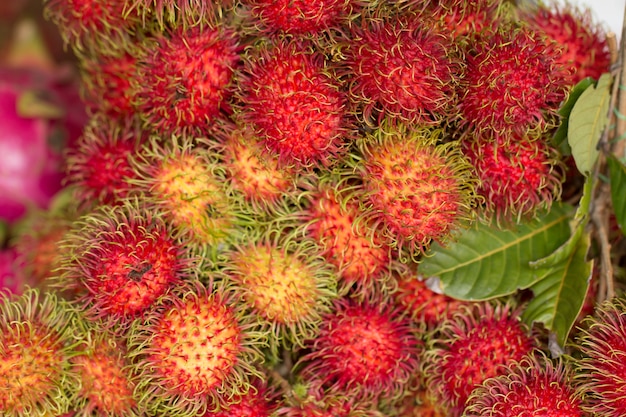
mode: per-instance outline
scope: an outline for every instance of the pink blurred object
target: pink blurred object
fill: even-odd
[[[0,290],[7,290],[15,294],[21,294],[24,288],[24,278],[22,274],[22,268],[17,263],[18,254],[14,249],[10,248],[4,250],[0,250]]]
[[[65,171],[63,156],[66,148],[73,145],[81,133],[87,118],[79,93],[79,80],[76,72],[71,66],[57,65],[50,61],[32,24],[18,26],[13,49],[5,62],[0,62],[0,219],[12,223],[24,216],[30,207],[47,208],[53,196],[61,189]]]

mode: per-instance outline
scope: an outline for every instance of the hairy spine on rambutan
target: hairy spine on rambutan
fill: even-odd
[[[225,408],[234,397],[244,395],[253,388],[251,381],[254,377],[262,377],[257,367],[263,359],[260,350],[267,342],[267,334],[256,330],[255,318],[240,307],[239,295],[219,282],[205,287],[196,281],[149,314],[135,321],[127,334],[130,356],[132,360],[137,392],[141,393],[140,407],[150,415],[165,415],[174,417],[196,415]]]
[[[571,383],[574,374],[569,365],[565,363],[563,358],[553,361],[542,354],[524,356],[519,362],[514,362],[508,366],[502,375],[485,380],[481,385],[474,390],[468,400],[463,417],[515,417],[538,416],[565,417],[580,417],[585,416],[581,409],[581,399],[576,393]]]
[[[467,226],[473,219],[473,211],[477,198],[474,190],[477,181],[471,165],[462,154],[459,144],[453,140],[443,144],[443,134],[442,130],[421,126],[396,125],[392,126],[384,124],[358,142],[360,153],[347,161],[347,175],[357,175],[363,186],[353,192],[360,200],[363,221],[378,227],[387,244],[397,250],[407,252],[411,258],[417,258],[433,241],[445,243],[453,230]]]
[[[205,414],[200,415],[199,417],[271,417],[275,416],[274,412],[278,407],[278,392],[275,385],[268,383],[267,378],[264,374],[263,378],[252,376],[250,389],[245,394],[237,395],[230,399],[227,404],[220,409],[215,411],[208,410]]]
[[[197,27],[186,30],[181,27],[160,34],[145,41],[139,60],[139,64],[132,85],[135,90],[135,105],[146,129],[162,135],[175,134],[179,135],[202,136],[210,133],[218,119],[225,117],[231,112],[229,101],[234,90],[233,77],[240,64],[240,41],[236,32],[225,25],[204,29]]]
[[[506,366],[521,359],[535,350],[537,343],[520,319],[520,308],[515,309],[512,304],[481,302],[463,307],[451,318],[447,320],[440,326],[436,336],[430,340],[423,358],[422,372],[426,379],[426,384],[428,388],[447,411],[449,416],[454,417],[460,416],[472,391],[488,378],[498,376],[506,372]]]
[[[558,120],[557,112],[568,95],[570,72],[559,63],[562,51],[542,35],[526,27],[517,27],[510,25],[501,25],[497,29],[482,31],[468,47],[465,53],[466,73],[459,85],[460,91],[458,106],[460,113],[459,123],[463,127],[468,127],[475,130],[503,134],[514,130],[523,136],[528,130],[542,131],[555,125]]]
[[[186,247],[179,243],[179,236],[170,224],[166,222],[161,214],[146,208],[136,199],[130,199],[117,206],[100,206],[76,220],[72,228],[66,234],[61,246],[64,250],[60,262],[59,275],[53,284],[56,288],[76,293],[73,303],[79,306],[89,320],[101,319],[109,327],[118,324],[123,331],[133,319],[151,310],[176,287],[184,281],[192,278],[194,273],[192,268],[194,261]]]
[[[145,202],[163,215],[186,239],[186,243],[201,249],[208,247],[221,248],[237,240],[237,227],[246,221],[242,213],[241,203],[234,195],[224,166],[220,164],[214,150],[188,137],[171,136],[165,143],[157,137],[152,138],[132,164],[139,178],[131,181],[136,191],[145,196]]]
[[[353,26],[346,47],[342,52],[345,56],[339,72],[345,80],[353,106],[352,112],[362,115],[363,122],[376,127],[385,119],[404,123],[439,124],[451,114],[456,104],[456,94],[458,81],[463,69],[462,63],[453,43],[443,34],[424,24],[417,16],[393,14],[382,18],[376,15],[365,20],[366,27]]]
[[[626,360],[626,299],[621,295],[607,300],[597,306],[594,315],[586,318],[583,322],[583,327],[575,340],[580,357],[575,363],[576,377],[576,389],[583,399],[582,409],[591,415],[607,417],[618,417],[626,414],[626,398],[623,394],[626,390],[626,375],[624,371],[624,364]]]
[[[476,192],[483,197],[484,205],[482,216],[488,219],[492,217],[499,221],[519,221],[523,218],[531,217],[540,209],[549,208],[553,202],[559,200],[564,179],[564,165],[558,150],[549,143],[547,131],[536,137],[529,134],[521,135],[516,132],[505,134],[486,134],[482,132],[470,132],[463,141],[463,152],[473,166],[480,182]]]
[[[343,154],[353,135],[353,127],[345,108],[345,95],[341,89],[340,83],[332,73],[322,53],[316,51],[313,44],[305,40],[286,37],[273,41],[261,40],[246,50],[246,62],[238,80],[238,109],[235,116],[243,124],[249,124],[266,148],[277,157],[282,165],[293,165],[299,168],[314,166],[330,166]]]
[[[247,237],[243,238],[241,243],[225,253],[225,261],[221,269],[227,281],[232,282],[242,298],[242,306],[253,316],[258,318],[262,331],[270,333],[269,343],[272,354],[277,354],[279,347],[303,347],[304,340],[314,338],[318,333],[322,315],[329,312],[331,304],[336,297],[336,270],[326,263],[314,241],[289,232],[286,227],[278,223],[266,229],[261,227],[250,231]]]
[[[590,8],[583,9],[570,3],[562,4],[554,2],[547,4],[542,3],[532,7],[519,7],[519,18],[523,24],[527,24],[533,29],[543,34],[563,50],[558,60],[563,66],[572,67],[573,72],[569,81],[572,86],[588,76],[597,80],[602,74],[610,71],[611,61],[611,55],[607,38],[607,31],[602,25],[595,22]]]
[[[11,295],[4,291],[0,295],[0,414],[4,416],[23,417],[41,417],[49,415],[60,415],[68,411],[75,398],[79,385],[79,378],[70,365],[70,359],[76,355],[78,334],[73,326],[76,316],[70,305],[60,299],[53,292],[41,292],[37,289],[27,288],[21,296]]]
[[[124,43],[138,31],[140,23],[140,17],[135,13],[125,13],[125,6],[126,0],[43,0],[44,6],[44,16],[56,25],[66,45],[70,45],[76,52],[115,50],[119,45]]]
[[[308,351],[299,360],[296,366],[297,371],[304,380],[320,380],[330,392],[340,392],[358,401],[377,400],[383,396],[388,399],[397,399],[403,396],[407,385],[419,366],[421,350],[421,346],[409,319],[395,306],[382,300],[368,300],[360,302],[346,298],[339,298],[335,303],[333,311],[324,315],[318,337],[307,342]]]
[[[358,201],[350,196],[350,185],[341,183],[339,176],[326,175],[320,178],[316,185],[302,194],[300,198],[307,202],[297,215],[301,218],[303,233],[314,239],[322,250],[322,254],[326,260],[338,269],[339,295],[351,294],[351,296],[366,297],[388,290],[390,285],[390,271],[393,261],[391,251],[375,226],[364,221],[360,215],[360,209]]]
[[[140,153],[142,144],[146,141],[145,135],[141,130],[137,121],[131,118],[115,119],[100,114],[93,117],[85,128],[76,147],[70,149],[66,156],[67,163],[66,176],[64,185],[72,188],[73,193],[81,211],[86,211],[99,205],[115,205],[119,204],[132,193],[132,186],[129,181],[138,176],[131,163],[132,159]]]

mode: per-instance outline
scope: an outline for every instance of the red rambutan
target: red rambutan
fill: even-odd
[[[591,9],[582,9],[571,4],[559,5],[553,1],[549,5],[543,3],[532,9],[523,9],[520,18],[533,29],[545,35],[563,50],[558,60],[562,65],[573,68],[573,73],[569,83],[574,85],[586,77],[591,77],[597,80],[602,74],[610,71],[611,57],[607,39],[607,33],[603,26],[594,22]]]
[[[356,400],[367,400],[379,398],[383,395],[388,399],[401,397],[408,382],[418,368],[421,349],[420,343],[415,335],[409,319],[401,315],[400,309],[380,301],[367,301],[359,304],[353,300],[343,298],[336,301],[334,310],[323,317],[319,337],[309,341],[309,352],[302,356],[297,366],[301,366],[300,375],[306,380],[320,380],[328,390],[339,392]]]
[[[463,307],[450,319],[446,320],[439,328],[437,335],[432,339],[423,359],[423,372],[429,390],[447,410],[450,417],[460,416],[472,391],[487,379],[505,373],[507,365],[520,360],[535,349],[536,342],[520,319],[518,310],[514,310],[510,304],[499,304],[493,305],[488,302],[482,302]]]
[[[474,188],[477,181],[469,163],[462,154],[457,142],[439,143],[443,132],[435,129],[398,125],[392,128],[383,127],[366,136],[361,143],[361,155],[350,171],[357,170],[362,180],[362,191],[365,195],[360,196],[362,216],[380,229],[382,234],[392,248],[407,249],[412,258],[416,256],[433,241],[444,242],[453,230],[463,226],[471,219],[475,197]]]
[[[270,34],[285,33],[296,35],[306,34],[315,35],[339,25],[348,18],[355,5],[356,0],[315,0],[311,1],[297,0],[281,0],[277,1],[261,0],[244,0],[243,3],[248,6],[255,21],[261,24],[255,29],[262,34],[266,32]]]
[[[357,222],[361,210],[357,201],[342,198],[341,191],[336,181],[329,182],[321,181],[316,188],[306,195],[310,205],[302,213],[305,231],[310,236],[319,244],[322,250],[322,254],[327,261],[337,267],[339,279],[339,294],[345,294],[351,289],[353,294],[367,295],[384,286],[387,280],[391,257],[390,251],[377,229]]]
[[[236,33],[223,25],[218,28],[209,28],[203,29],[196,27],[186,30],[181,27],[168,33],[157,36],[145,44],[137,69],[137,76],[133,78],[137,111],[148,129],[161,134],[205,134],[210,131],[217,119],[230,112],[229,99],[233,91],[232,78],[240,62],[238,39]]]
[[[74,291],[78,294],[76,302],[81,305],[88,319],[101,318],[108,323],[124,325],[154,307],[170,290],[192,274],[190,266],[192,262],[187,249],[177,242],[178,236],[160,214],[143,208],[136,200],[129,200],[118,206],[101,206],[76,221],[74,227],[67,232],[62,244],[64,251],[60,261],[60,275],[54,284],[58,289]]]
[[[72,326],[75,317],[69,305],[58,299],[54,293],[41,293],[36,289],[28,289],[20,296],[9,296],[5,291],[0,296],[0,414],[4,416],[27,417],[61,414],[67,412],[76,395],[79,384],[78,377],[70,365],[70,360],[76,353],[76,335]]]
[[[134,92],[130,81],[136,76],[136,69],[138,62],[137,55],[124,51],[113,54],[88,55],[79,60],[82,78],[82,90],[83,100],[92,113],[103,113],[111,117],[122,119],[126,118],[135,113],[134,102]]]
[[[478,136],[463,141],[463,152],[474,167],[480,182],[476,192],[484,197],[486,217],[495,215],[496,219],[519,219],[523,216],[532,215],[540,208],[547,208],[560,197],[563,178],[563,167],[558,151],[549,144],[543,136],[535,138],[513,132],[507,135],[496,135],[492,138]]]
[[[67,155],[67,172],[65,184],[73,188],[76,199],[83,208],[93,207],[100,204],[116,205],[131,194],[132,186],[127,181],[138,176],[131,164],[131,160],[139,153],[145,138],[137,123],[131,119],[113,119],[100,115],[93,118],[85,128],[77,146],[69,151]]]
[[[601,303],[596,309],[595,314],[584,319],[584,326],[576,339],[577,345],[581,353],[581,358],[575,362],[576,368],[577,390],[584,400],[582,406],[584,411],[594,415],[606,417],[616,417],[626,415],[626,369],[623,365],[626,361],[626,300],[622,297],[615,297]]]
[[[526,27],[517,28],[501,25],[497,29],[484,31],[475,38],[465,53],[466,73],[460,84],[460,96],[458,105],[461,125],[470,127],[479,131],[494,131],[501,134],[508,131],[515,131],[523,135],[530,130],[542,131],[547,127],[556,124],[558,110],[566,98],[569,86],[570,72],[560,64],[561,52],[553,42],[549,42],[544,36]]]
[[[349,138],[351,129],[346,113],[344,96],[339,83],[327,70],[324,55],[315,51],[312,45],[303,40],[280,40],[275,45],[262,43],[253,49],[255,55],[249,56],[240,81],[240,115],[243,122],[251,125],[262,143],[275,155],[283,165],[307,166],[312,165],[329,165],[337,155],[341,154]]]
[[[232,8],[236,2],[231,0],[125,0],[126,5],[125,14],[133,13],[143,16],[144,25],[149,24],[149,19],[154,18],[161,30],[167,27],[176,27],[181,26],[184,28],[207,25],[212,26],[219,23]]]
[[[125,13],[126,7],[126,0],[43,0],[44,6],[44,16],[53,22],[59,30],[66,44],[81,52],[85,49],[102,51],[114,48],[130,35],[134,34],[140,23],[140,17],[135,13]]]
[[[502,375],[488,379],[473,391],[467,402],[463,417],[582,417],[581,402],[570,382],[573,374],[568,366],[562,360],[558,360],[556,364],[541,354],[526,356],[519,361],[511,364]]]
[[[434,2],[427,0],[422,0],[417,3],[421,5],[420,16],[425,20],[430,21],[444,33],[448,34],[454,38],[457,42],[466,37],[472,37],[476,34],[486,29],[495,29],[500,22],[503,3],[498,0],[477,0],[473,1],[457,0],[446,0]]]
[[[221,287],[208,289],[195,282],[178,297],[171,297],[169,301],[141,319],[136,320],[128,333],[129,355],[132,359],[137,393],[141,392],[140,407],[150,415],[185,416],[196,415],[225,408],[234,398],[242,396],[254,388],[251,382],[253,377],[262,377],[256,367],[261,361],[260,347],[266,345],[266,335],[252,330],[254,319],[242,309],[237,308],[238,298],[233,292]]]
[[[345,51],[344,71],[350,95],[358,113],[362,112],[365,123],[378,123],[384,118],[410,123],[428,124],[439,123],[449,114],[456,101],[456,88],[462,67],[452,44],[446,36],[423,24],[421,20],[415,17],[402,18],[370,19],[368,28],[354,27]]]
[[[252,386],[247,393],[234,396],[224,408],[218,411],[208,411],[199,417],[267,417],[274,416],[274,412],[278,405],[276,398],[276,391],[260,378],[252,378],[251,382]]]

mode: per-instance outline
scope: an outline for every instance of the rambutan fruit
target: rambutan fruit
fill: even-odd
[[[113,119],[101,114],[92,118],[90,122],[86,127],[76,147],[67,152],[67,164],[65,185],[72,187],[76,200],[83,210],[102,204],[111,205],[118,204],[131,194],[132,187],[129,183],[129,179],[136,178],[137,174],[131,164],[132,158],[138,154],[143,143],[147,140],[138,123],[131,118],[121,119]]]
[[[495,132],[501,134],[514,130],[523,136],[529,130],[544,131],[547,127],[554,126],[558,118],[557,112],[567,96],[571,71],[560,64],[561,51],[557,46],[535,31],[526,27],[515,27],[508,25],[500,25],[496,30],[484,30],[471,42],[465,54],[466,72],[460,84],[460,95],[458,105],[461,126],[470,127],[478,131]]]
[[[60,289],[76,293],[75,304],[79,305],[89,320],[101,318],[107,323],[118,323],[122,328],[135,318],[149,311],[174,288],[193,275],[191,267],[193,263],[187,248],[177,241],[179,237],[170,224],[166,222],[161,214],[145,208],[134,198],[116,206],[100,206],[77,220],[72,228],[66,234],[62,244],[64,251],[60,261],[59,276],[53,284]]]
[[[478,0],[469,2],[464,0],[446,0],[434,2],[427,0],[422,0],[417,3],[421,5],[420,16],[421,17],[430,21],[444,33],[448,34],[458,42],[465,38],[470,38],[486,29],[495,29],[501,20],[503,2],[496,0]]]
[[[157,138],[152,138],[143,151],[132,163],[139,179],[131,181],[136,191],[146,196],[146,202],[162,213],[173,225],[197,247],[211,246],[215,247],[228,241],[233,240],[237,223],[237,209],[224,168],[213,157],[210,150],[191,139],[174,136],[164,143]]]
[[[56,25],[66,45],[70,45],[75,50],[79,52],[86,50],[96,50],[101,51],[113,49],[135,33],[140,23],[139,15],[135,13],[125,13],[126,5],[126,0],[44,0],[44,16]]]
[[[477,181],[472,167],[462,154],[457,142],[440,143],[442,139],[442,130],[423,127],[409,127],[405,125],[388,126],[384,125],[379,129],[367,134],[364,140],[359,142],[362,156],[348,162],[350,172],[356,171],[362,180],[361,213],[369,224],[376,224],[385,239],[392,248],[406,249],[412,258],[418,255],[433,241],[445,242],[452,231],[469,223],[474,215],[472,209],[476,199],[474,188]]]
[[[83,345],[80,349],[81,354],[74,357],[71,361],[73,367],[79,375],[81,383],[77,398],[74,404],[76,410],[75,417],[110,417],[117,416],[138,417],[142,416],[138,409],[134,391],[135,387],[129,372],[130,363],[126,356],[127,351],[124,339],[106,332],[101,333],[87,325],[82,330]]]
[[[304,196],[308,201],[308,206],[301,213],[303,225],[306,234],[314,239],[322,249],[322,254],[326,260],[338,269],[339,294],[344,295],[350,290],[353,295],[358,294],[364,296],[375,293],[384,288],[389,280],[389,269],[392,262],[392,256],[388,247],[377,229],[371,225],[356,222],[360,217],[360,208],[357,201],[342,196],[341,187],[336,180],[331,179],[320,181],[316,187]]]
[[[321,380],[325,388],[362,401],[374,400],[384,395],[388,400],[401,397],[409,380],[418,370],[421,347],[410,321],[398,308],[381,300],[358,302],[344,297],[336,301],[333,311],[324,315],[318,337],[308,342],[308,352],[302,356],[296,366],[301,367],[300,374],[304,380]]]
[[[419,327],[423,327],[427,330],[434,330],[447,319],[449,319],[459,310],[462,305],[467,305],[467,302],[455,299],[444,294],[437,292],[430,288],[428,279],[419,274],[415,268],[407,267],[400,271],[395,271],[394,276],[396,280],[396,289],[392,295],[394,300],[405,309]]]
[[[460,416],[472,391],[488,378],[504,374],[507,365],[520,360],[535,349],[536,342],[520,319],[520,309],[514,309],[511,304],[480,302],[468,306],[464,306],[451,318],[447,320],[440,326],[436,336],[431,340],[423,358],[423,367],[422,372],[426,379],[426,385],[451,417]]]
[[[138,60],[136,54],[126,51],[117,51],[110,54],[90,54],[80,58],[79,65],[81,72],[83,100],[93,114],[101,113],[113,118],[124,119],[135,113],[134,98],[134,91],[130,82],[136,75]]]
[[[298,167],[315,166],[328,166],[342,153],[351,136],[352,128],[346,113],[344,94],[341,90],[339,81],[331,74],[323,54],[315,50],[312,44],[304,40],[282,39],[273,44],[261,42],[248,50],[247,61],[243,68],[239,82],[239,117],[243,124],[249,124],[265,147],[279,159],[281,165],[294,165]]]
[[[327,265],[318,247],[311,239],[294,237],[288,234],[282,236],[281,225],[264,230],[254,230],[237,245],[225,253],[226,260],[222,269],[228,281],[232,282],[242,298],[241,305],[253,316],[258,318],[262,331],[270,334],[269,344],[273,354],[277,352],[279,346],[304,346],[304,340],[314,338],[318,333],[322,315],[329,312],[332,301],[336,298],[336,276],[334,268]]]
[[[21,296],[11,296],[4,292],[0,296],[0,414],[4,416],[23,417],[42,417],[48,415],[60,415],[68,411],[75,397],[79,384],[79,379],[70,366],[70,359],[76,355],[76,335],[73,325],[75,315],[69,304],[59,299],[55,294],[47,292],[43,293],[36,289],[26,289]]]
[[[143,51],[138,59],[137,74],[132,80],[132,86],[135,91],[135,106],[147,129],[159,134],[196,135],[203,135],[210,131],[216,121],[230,112],[229,99],[233,91],[232,78],[240,63],[240,48],[236,32],[222,25],[220,27],[203,29],[196,27],[186,30],[181,27],[156,36],[145,42]]]
[[[393,18],[371,18],[367,20],[368,26],[364,28],[354,26],[346,47],[342,52],[345,56],[342,66],[349,92],[349,96],[355,107],[354,112],[361,114],[366,123],[376,125],[385,118],[406,123],[437,124],[450,115],[456,102],[456,86],[462,70],[461,61],[452,42],[443,34],[423,24],[416,16],[398,17]]]
[[[520,19],[533,29],[543,34],[563,50],[558,60],[563,66],[573,67],[573,73],[569,81],[572,86],[588,76],[597,80],[602,74],[610,71],[611,59],[606,30],[603,26],[595,22],[590,8],[583,9],[570,3],[562,4],[553,1],[548,3],[542,3],[532,8],[521,8]]]
[[[545,136],[535,137],[512,132],[504,135],[495,134],[491,137],[477,135],[463,141],[464,153],[473,166],[480,181],[476,192],[484,198],[485,206],[484,215],[488,218],[493,216],[497,219],[516,219],[531,216],[540,208],[549,208],[552,202],[559,199],[564,178],[563,165],[557,150],[548,143]]]
[[[217,147],[222,157],[223,164],[233,188],[242,195],[245,201],[258,213],[270,213],[278,211],[287,197],[294,197],[300,191],[298,187],[304,175],[292,167],[281,166],[277,157],[268,152],[258,137],[246,126],[230,126],[224,128],[219,136]]]
[[[254,389],[251,380],[254,376],[261,377],[257,367],[262,359],[260,349],[267,342],[267,335],[254,330],[254,317],[238,307],[238,295],[218,283],[215,288],[207,288],[196,282],[177,297],[171,297],[169,302],[134,322],[127,335],[135,375],[136,391],[141,393],[140,407],[150,415],[185,416],[196,415],[225,408],[234,399]]]
[[[319,0],[307,1],[299,0],[295,1],[285,0],[276,1],[260,0],[245,0],[241,2],[249,8],[249,17],[253,19],[257,33],[272,35],[281,33],[295,35],[318,35],[327,30],[339,26],[348,19],[353,9],[358,7],[356,0]]]
[[[592,415],[611,417],[623,416],[626,412],[626,372],[623,364],[626,359],[626,300],[620,296],[609,299],[598,305],[593,316],[589,316],[583,321],[584,325],[577,337],[575,346],[579,349],[581,356],[579,360],[575,361],[577,386],[577,391],[583,398],[582,409]]]
[[[541,417],[545,416],[556,417],[581,417],[585,415],[581,409],[581,400],[570,383],[573,373],[570,368],[562,359],[554,362],[543,355],[527,355],[518,362],[514,362],[508,366],[504,374],[486,380],[472,392],[463,414],[464,417]]]

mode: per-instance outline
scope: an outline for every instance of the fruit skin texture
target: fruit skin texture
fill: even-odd
[[[108,323],[126,327],[133,319],[149,310],[175,286],[193,275],[191,268],[193,263],[186,249],[177,243],[177,235],[159,214],[145,209],[135,200],[130,200],[119,206],[102,206],[77,220],[73,229],[67,232],[61,244],[66,250],[60,261],[60,277],[54,284],[56,288],[76,293],[78,297],[73,302],[80,306],[89,320],[101,318]]]
[[[277,407],[276,392],[273,387],[269,387],[267,383],[255,377],[252,381],[252,388],[245,394],[234,397],[227,406],[218,411],[208,411],[200,417],[267,417],[274,416],[274,412]]]
[[[242,239],[243,243],[224,254],[227,259],[223,267],[223,271],[241,295],[242,303],[252,316],[258,317],[262,330],[270,335],[269,344],[273,354],[278,354],[278,346],[303,346],[305,340],[315,338],[318,333],[323,314],[327,314],[330,310],[332,301],[336,298],[336,277],[334,269],[325,264],[317,245],[309,239],[274,238],[283,231],[271,229],[270,231],[258,232]]]
[[[362,180],[361,211],[366,220],[376,225],[391,248],[405,249],[412,257],[416,256],[433,241],[445,242],[453,230],[463,226],[472,219],[472,206],[476,203],[474,189],[476,181],[472,167],[462,154],[457,142],[439,143],[442,134],[440,130],[421,127],[412,128],[403,125],[390,128],[384,126],[368,136],[361,144],[362,158],[354,165]]]
[[[544,416],[557,417],[582,417],[581,402],[570,382],[573,375],[570,368],[560,359],[556,364],[542,354],[525,356],[521,361],[511,364],[503,375],[488,379],[473,392],[469,399],[463,417],[540,417]]]
[[[483,215],[488,218],[493,216],[499,220],[519,220],[523,217],[532,216],[539,208],[549,208],[552,202],[559,199],[564,178],[563,167],[558,151],[549,144],[546,135],[537,138],[512,132],[506,135],[483,136],[478,135],[463,141],[463,151],[474,167],[480,182],[477,192],[484,197],[485,207]]]
[[[500,24],[503,12],[501,2],[497,0],[477,0],[469,2],[464,0],[446,0],[435,2],[428,0],[422,0],[417,2],[423,8],[420,11],[420,17],[427,20],[431,20],[441,31],[454,38],[456,42],[464,42],[483,30],[496,28]]]
[[[260,23],[255,29],[256,33],[264,33],[271,34],[286,33],[294,35],[317,35],[329,29],[337,26],[348,17],[353,7],[355,7],[357,2],[353,0],[314,0],[310,1],[298,0],[294,1],[290,0],[271,1],[265,0],[245,0],[242,2],[250,8],[249,17]]]
[[[309,342],[310,353],[304,354],[299,363],[302,367],[300,374],[305,380],[320,380],[329,392],[340,392],[349,397],[365,401],[382,397],[397,398],[402,396],[407,383],[418,368],[418,357],[422,349],[407,318],[402,316],[400,310],[379,300],[358,303],[347,298],[341,298],[335,304],[335,309],[323,318],[319,336]]]
[[[150,23],[150,19],[154,19],[157,23],[158,29],[163,30],[167,27],[181,27],[186,28],[206,25],[213,26],[219,23],[224,16],[234,5],[234,0],[125,0],[127,10],[136,11],[135,13],[143,17],[144,24]]]
[[[80,376],[81,384],[74,407],[77,411],[74,417],[111,417],[123,415],[129,417],[136,417],[140,416],[134,396],[134,385],[130,379],[127,356],[127,351],[124,340],[105,332],[99,333],[84,326],[84,344],[80,349],[81,354],[71,359],[72,365]]]
[[[453,318],[443,323],[437,336],[431,340],[423,360],[424,365],[423,370],[428,388],[443,406],[448,408],[448,414],[452,417],[460,416],[472,391],[488,378],[504,374],[507,364],[520,360],[535,349],[535,342],[519,318],[520,310],[514,310],[510,304],[499,303],[492,305],[488,302],[482,302],[461,308]]]
[[[591,77],[597,80],[604,72],[610,72],[611,58],[605,30],[602,26],[594,22],[591,9],[582,9],[571,4],[561,5],[554,2],[550,5],[543,4],[534,9],[527,10],[521,9],[520,18],[533,29],[544,34],[562,48],[563,52],[559,60],[563,65],[573,67],[573,73],[569,83],[574,85],[586,77]]]
[[[374,125],[380,123],[385,117],[389,120],[397,120],[405,123],[436,124],[440,122],[451,113],[456,102],[456,86],[463,67],[453,45],[446,36],[423,24],[421,20],[412,16],[405,18],[384,19],[374,18],[370,20],[370,27],[363,29],[355,28],[351,34],[346,51],[345,70],[350,97],[365,122]]]
[[[556,46],[534,31],[526,27],[516,28],[502,25],[497,29],[481,33],[466,51],[466,73],[459,87],[461,91],[459,101],[460,125],[479,131],[494,131],[501,134],[505,132],[515,131],[522,135],[531,130],[541,131],[555,124],[559,107],[566,98],[569,85],[570,72],[559,63],[561,52]]]
[[[129,355],[132,359],[137,391],[144,393],[140,400],[140,407],[150,413],[172,416],[186,416],[218,410],[228,405],[228,401],[237,396],[245,395],[253,387],[250,381],[254,377],[262,378],[257,367],[261,359],[259,348],[267,343],[267,335],[254,330],[254,318],[237,307],[238,297],[234,292],[218,284],[212,291],[196,282],[179,291],[180,295],[169,299],[167,303],[143,318],[135,321],[128,334]]]
[[[71,324],[75,316],[70,306],[51,292],[40,293],[37,289],[27,288],[21,296],[11,296],[4,290],[0,295],[0,415],[19,417],[42,417],[49,414],[60,415],[67,412],[75,397],[80,381],[75,371],[71,368],[69,360],[74,354],[77,336]]]
[[[345,106],[345,96],[340,90],[340,83],[327,71],[323,54],[315,51],[313,45],[303,40],[283,40],[274,43],[261,43],[255,46],[249,56],[239,81],[240,108],[238,115],[243,124],[250,124],[261,141],[272,155],[276,155],[282,165],[294,165],[298,167],[319,166],[328,166],[341,154],[350,135],[350,125],[348,121]]]
[[[240,63],[240,50],[239,41],[234,31],[225,27],[203,29],[196,27],[184,31],[181,27],[176,30],[158,35],[144,45],[144,50],[132,86],[136,92],[134,104],[147,129],[161,134],[200,135],[210,132],[217,119],[230,112],[229,100],[233,89],[232,81],[233,75]]]
[[[626,358],[626,301],[621,297],[614,297],[597,306],[594,315],[586,318],[583,322],[584,326],[576,340],[581,354],[581,359],[575,362],[576,370],[577,391],[584,399],[582,407],[585,412],[598,416],[615,417],[626,415],[626,399],[623,394],[626,389],[626,374],[624,370],[624,362]]]

